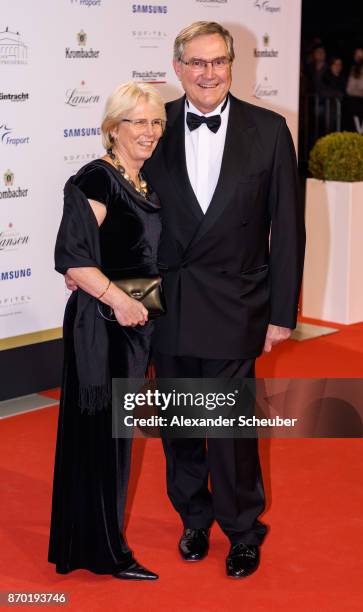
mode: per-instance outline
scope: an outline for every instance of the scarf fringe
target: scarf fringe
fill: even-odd
[[[111,389],[109,384],[104,385],[98,385],[80,386],[79,391],[79,405],[81,410],[81,414],[95,415],[97,413],[105,411],[111,408]]]

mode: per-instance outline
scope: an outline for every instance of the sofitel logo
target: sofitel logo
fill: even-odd
[[[264,77],[263,81],[262,83],[258,83],[256,84],[253,92],[253,96],[258,99],[268,99],[270,98],[278,95],[278,89],[275,88],[270,85],[267,77]]]
[[[258,58],[263,57],[271,58],[278,57],[278,50],[272,48],[268,48],[269,46],[270,39],[268,34],[265,34],[262,39],[263,40],[263,44],[265,48],[262,50],[255,48],[254,51],[254,56]]]
[[[18,315],[23,312],[20,310],[16,310],[21,306],[25,306],[31,302],[31,297],[26,294],[19,294],[17,295],[13,295],[4,297],[0,297],[0,317],[12,315]],[[15,307],[15,310],[7,310]]]
[[[21,39],[19,32],[11,32],[7,26],[6,29],[0,32],[0,64],[27,64],[28,48]]]
[[[65,51],[65,55],[66,59],[98,59],[100,52],[99,50],[95,50],[91,47],[87,49],[83,48],[85,46],[87,41],[87,34],[82,30],[76,34],[76,38],[79,46],[82,47],[81,49],[71,49],[70,47],[66,47]]]
[[[89,90],[85,88],[85,82],[81,81],[80,88],[74,88],[66,90],[66,96],[65,103],[72,107],[82,108],[86,108],[92,105],[100,102],[100,95],[94,94]]]
[[[72,154],[66,155],[65,154],[63,158],[65,163],[68,164],[76,165],[83,164],[87,162],[91,161],[99,157],[101,155],[94,153],[74,153]]]
[[[280,1],[278,0],[254,0],[254,7],[260,10],[260,11],[264,11],[272,14],[273,13],[277,13],[281,11]]]
[[[141,72],[133,70],[132,73],[132,79],[140,82],[153,83],[166,83],[166,72],[158,71],[145,71]]]
[[[137,30],[133,30],[132,35],[133,39],[139,43],[140,48],[157,48],[160,42],[166,41],[167,37],[167,33],[165,31],[155,30],[144,30],[141,29]]]
[[[9,169],[4,172],[3,178],[4,180],[4,184],[7,189],[0,191],[0,199],[16,198],[23,197],[28,197],[28,188],[24,189],[18,186],[16,189],[10,189],[14,183],[14,173]],[[9,227],[13,227],[10,224]]]

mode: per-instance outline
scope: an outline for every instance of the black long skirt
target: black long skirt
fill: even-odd
[[[114,573],[130,564],[132,555],[123,535],[124,517],[130,466],[131,439],[112,439],[112,407],[94,415],[82,414],[78,406],[78,383],[73,340],[73,325],[76,312],[76,294],[72,294],[67,306],[64,323],[64,346],[65,356],[56,448],[49,552],[48,561],[56,564],[56,571],[63,574],[81,568],[102,574]],[[152,328],[152,323],[136,328],[124,328],[115,323],[107,323],[109,342],[109,360],[112,377],[143,377],[147,366]]]

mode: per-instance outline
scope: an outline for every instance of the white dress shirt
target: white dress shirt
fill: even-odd
[[[191,132],[185,122],[185,144],[186,164],[190,182],[197,199],[204,213],[206,212],[211,201],[217,184],[221,168],[222,158],[225,144],[225,140],[228,121],[230,103],[228,99],[226,107],[221,114],[221,124],[217,132],[213,133],[205,123]],[[199,115],[203,115],[189,100],[189,106],[185,103],[185,118],[188,111]],[[213,111],[205,115],[206,117],[218,114],[220,114],[224,101]]]

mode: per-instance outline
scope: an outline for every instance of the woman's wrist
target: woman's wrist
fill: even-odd
[[[100,295],[97,296],[97,299],[100,300],[104,297],[110,287],[111,283],[111,281],[112,280],[108,279],[106,286],[103,291],[102,291]]]
[[[101,301],[109,306],[113,309],[118,307],[122,307],[129,297],[125,292],[118,288],[111,280],[106,292],[105,292],[100,301]]]

